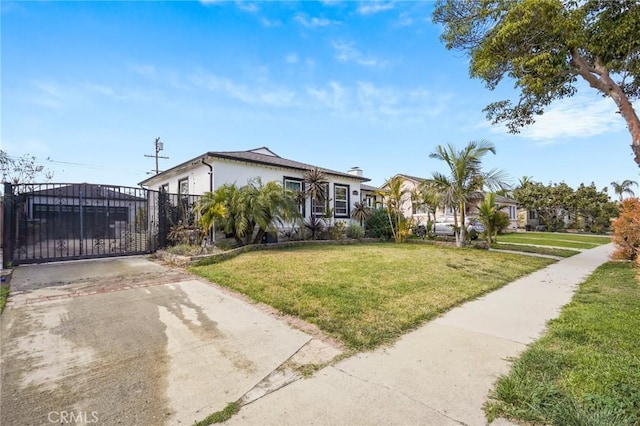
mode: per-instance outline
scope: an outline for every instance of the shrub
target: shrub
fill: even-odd
[[[353,223],[352,223],[347,227],[346,232],[346,234],[347,238],[354,239],[359,239],[364,237],[365,233],[363,227],[357,224]]]
[[[377,208],[372,210],[369,216],[366,221],[366,231],[369,237],[374,238],[390,239],[393,234],[387,213],[384,209]]]
[[[329,238],[335,240],[339,240],[343,239],[346,233],[346,223],[343,221],[336,221],[333,226],[328,229],[329,233]]]
[[[620,214],[613,224],[614,231],[613,238],[613,242],[617,245],[617,249],[612,256],[618,259],[623,259],[636,260],[638,249],[640,246],[640,200],[637,198],[627,198],[621,202]]]

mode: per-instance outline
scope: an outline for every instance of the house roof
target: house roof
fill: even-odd
[[[365,191],[369,191],[373,192],[378,190],[380,188],[372,186],[371,185],[361,184],[361,190]]]
[[[83,183],[58,186],[54,186],[54,184],[43,184],[46,189],[23,193],[30,196],[70,198],[77,198],[82,197],[86,199],[90,199],[94,198],[124,201],[146,201],[146,198],[141,197],[134,195],[142,190],[138,188],[129,188],[105,185]]]
[[[370,181],[370,179],[364,177],[311,165],[304,163],[282,158],[266,147],[261,147],[246,151],[210,151],[152,177],[140,182],[140,185],[144,185],[158,177],[189,165],[197,164],[208,158],[216,158],[272,166],[276,166],[304,171],[312,170],[316,168],[321,171],[327,174],[359,180],[363,182]]]
[[[496,194],[496,202],[500,204],[518,204],[518,202],[516,200],[503,196]]]
[[[418,183],[428,180],[428,179],[420,177],[413,176],[405,174],[398,174],[398,176],[401,176],[414,181]]]

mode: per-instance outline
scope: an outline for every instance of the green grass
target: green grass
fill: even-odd
[[[213,413],[204,419],[200,421],[195,423],[194,426],[208,426],[215,423],[222,423],[230,419],[234,415],[238,413],[240,409],[240,405],[238,402],[234,402],[228,404],[223,410]]]
[[[500,378],[491,396],[492,400],[485,407],[488,418],[502,417],[539,424],[566,425],[640,425],[640,285],[636,277],[637,272],[630,263],[607,263],[596,270],[590,278],[580,286],[572,302],[563,308],[559,318],[550,322],[547,334],[530,346],[514,364],[509,375]]]
[[[291,247],[279,250],[250,252],[217,264],[191,267],[191,271],[217,283],[247,295],[256,301],[267,304],[287,314],[293,315],[315,324],[326,333],[339,339],[350,349],[366,350],[391,341],[407,331],[460,303],[477,297],[553,262],[548,259],[532,258],[523,263],[522,256],[469,249],[460,249],[418,244],[387,244]]]
[[[579,251],[568,249],[564,249],[552,247],[543,247],[523,245],[516,244],[502,243],[497,244],[493,244],[491,248],[502,250],[509,250],[523,252],[557,256],[560,257],[570,257],[581,252]]]
[[[591,235],[567,233],[531,232],[517,232],[500,235],[497,240],[501,243],[515,243],[562,247],[568,248],[587,249],[593,248],[597,246],[611,242],[611,237],[607,236]]]
[[[9,295],[10,291],[10,289],[8,285],[0,285],[0,314],[2,313],[5,307],[7,299]]]

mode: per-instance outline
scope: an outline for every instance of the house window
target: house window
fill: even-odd
[[[349,186],[337,185],[337,183],[334,187],[334,217],[349,217],[349,211],[348,207],[349,201],[348,199],[349,195]]]
[[[304,192],[303,180],[294,178],[290,178],[284,177],[284,188],[292,192],[296,196]],[[304,198],[298,199],[299,203],[298,207],[301,215],[304,216]]]
[[[312,210],[315,215],[324,215],[328,207],[329,197],[329,185],[328,183],[324,185],[324,199],[316,200],[312,200]]]
[[[529,212],[528,216],[530,220],[534,220],[537,219],[537,212],[534,210],[529,210]]]
[[[168,183],[163,185],[159,187],[160,192],[168,193],[169,191],[169,185]]]
[[[509,206],[509,219],[512,220],[516,220],[517,218],[517,210],[516,206]]]
[[[189,195],[189,182],[188,178],[186,178],[178,181],[178,186],[179,194],[185,196]]]

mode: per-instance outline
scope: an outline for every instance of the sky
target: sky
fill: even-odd
[[[488,140],[496,146],[496,154],[484,157],[485,169],[505,169],[514,185],[523,175],[544,183],[563,181],[574,187],[593,182],[600,188],[625,179],[640,180],[630,149],[631,138],[611,99],[603,98],[584,84],[574,98],[554,103],[535,125],[515,135],[487,121],[482,107],[497,100],[518,97],[509,80],[492,92],[480,81],[469,78],[468,59],[463,52],[447,51],[439,39],[442,29],[431,21],[433,2],[374,1],[272,2],[197,1],[153,2],[17,2],[1,1],[1,79],[0,148],[11,156],[34,155],[54,172],[53,182],[83,182],[136,186],[154,170],[154,141],[158,136],[164,145],[161,171],[210,151],[237,151],[266,146],[282,157],[342,172],[358,165],[374,186],[399,173],[427,178],[435,171],[446,171],[441,161],[428,158],[438,145],[451,144],[460,149],[471,140]]]

